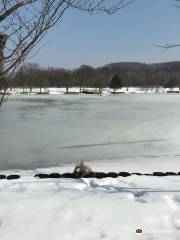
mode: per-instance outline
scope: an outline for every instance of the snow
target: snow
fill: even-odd
[[[160,88],[153,87],[151,88],[133,87],[124,87],[120,89],[117,89],[116,92],[119,93],[124,93],[128,94],[132,93],[143,94],[148,93],[146,94],[161,93],[166,93],[169,91],[171,91],[175,93],[179,92],[179,88],[170,88],[172,89],[160,87]],[[57,95],[66,93],[66,88],[59,88],[53,87],[50,87],[46,88],[42,88],[42,93]],[[23,92],[23,90],[22,88],[14,88],[8,91],[8,92],[12,94],[19,94]],[[26,89],[24,89],[24,92],[31,95],[31,94],[35,94],[40,92],[39,88],[33,88],[31,93],[30,93],[28,88]],[[103,96],[110,95],[112,91],[112,89],[108,88],[103,88],[102,93]],[[80,91],[79,87],[73,87],[69,88],[69,93],[79,93]],[[86,89],[92,90],[95,88],[87,88],[86,86]]]
[[[142,239],[152,240],[179,239],[180,235],[180,176],[157,178],[159,177],[133,176],[126,178],[121,177],[114,179],[109,178],[100,180],[96,179],[44,179],[40,180],[33,177],[33,171],[24,171],[24,175],[21,179],[12,181],[2,180],[0,184],[0,236],[2,240],[8,240],[12,239],[19,240],[29,240],[50,239],[57,240],[61,239],[65,240],[98,239],[116,240],[121,239],[131,240]],[[144,231],[140,234],[135,233],[138,228]],[[49,168],[49,173],[53,170]]]

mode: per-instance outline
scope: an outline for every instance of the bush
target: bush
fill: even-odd
[[[73,174],[80,177],[89,177],[87,176],[92,175],[92,172],[91,168],[86,165],[85,165],[83,161],[81,161],[81,163],[76,165],[74,170]]]

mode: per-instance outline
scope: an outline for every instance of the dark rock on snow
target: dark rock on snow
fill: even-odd
[[[21,177],[18,175],[9,175],[8,177],[7,175],[7,180],[11,180],[18,179]]]
[[[73,173],[65,173],[61,175],[63,178],[79,178]]]
[[[107,177],[116,178],[118,177],[118,174],[114,172],[109,172],[108,174],[107,172]]]
[[[45,178],[49,178],[49,175],[47,174],[36,174],[35,177],[38,177],[44,179]]]
[[[119,176],[126,177],[130,176],[131,174],[127,172],[121,172],[120,171]]]
[[[95,178],[96,177],[96,173],[95,172],[91,172],[86,175],[82,177],[84,178]]]
[[[172,172],[166,172],[166,176],[176,176],[177,174],[178,173]]]
[[[49,173],[49,178],[61,178],[61,175],[58,173],[51,173],[50,175]]]
[[[96,176],[95,177],[99,179],[105,178],[108,177],[106,173],[100,172],[96,172]]]
[[[5,179],[6,179],[6,176],[4,175],[0,175],[0,180]]]
[[[140,173],[133,173],[130,175],[135,175],[142,176],[142,174]]]
[[[162,177],[163,176],[167,176],[166,173],[160,172],[155,172],[154,171],[153,176],[157,176]]]

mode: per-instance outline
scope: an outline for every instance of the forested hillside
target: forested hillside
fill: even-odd
[[[114,63],[108,64],[102,67],[94,68],[85,64],[80,67],[72,70],[60,68],[42,68],[37,64],[26,64],[21,67],[17,72],[13,82],[13,87],[19,87],[30,88],[30,92],[33,87],[67,87],[81,87],[79,88],[88,87],[92,87],[101,88],[109,86],[110,81],[114,75],[118,75],[122,82],[123,86],[127,87],[131,86],[140,87],[156,87],[165,86],[169,87],[173,86],[175,87],[180,85],[180,62],[172,62],[152,64],[147,64],[135,62],[122,62],[118,63]]]

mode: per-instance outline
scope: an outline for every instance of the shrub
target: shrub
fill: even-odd
[[[74,174],[77,176],[82,177],[87,177],[92,174],[92,172],[91,168],[86,165],[85,165],[83,161],[81,161],[81,163],[76,165],[73,173]]]

